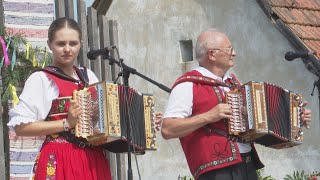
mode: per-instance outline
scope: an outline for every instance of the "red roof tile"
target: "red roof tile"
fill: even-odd
[[[319,54],[320,50],[320,41],[305,40],[304,43],[308,46],[310,50],[314,52],[317,57],[320,58],[320,52]]]
[[[266,0],[265,2],[269,4],[271,8],[273,14],[272,18],[279,19],[281,19],[290,30],[299,37],[302,43],[309,49],[313,51],[317,54],[318,59],[320,59],[320,0]]]

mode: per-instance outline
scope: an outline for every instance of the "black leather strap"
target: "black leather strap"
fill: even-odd
[[[89,84],[89,79],[87,71],[87,68],[84,66],[79,68],[79,72],[78,77],[79,75],[80,81],[81,79],[83,83],[84,81],[85,86],[88,86]]]
[[[75,137],[75,135],[70,132],[62,132],[58,134],[65,138],[68,142],[73,143],[77,145],[82,148],[93,148],[94,146],[85,142],[86,141],[82,141],[81,139]]]
[[[239,136],[235,136],[231,135],[224,131],[216,128],[211,128],[208,126],[204,126],[204,128],[207,134],[215,133],[225,137],[229,140],[234,141],[232,142],[248,143],[250,142],[248,141],[247,141],[243,139],[242,140]]]
[[[73,78],[74,77],[69,76],[62,71],[62,70],[57,67],[53,66],[46,66],[46,67],[39,69],[34,70],[37,71],[43,71],[50,74],[58,77],[65,80],[73,82],[78,82],[80,81]]]

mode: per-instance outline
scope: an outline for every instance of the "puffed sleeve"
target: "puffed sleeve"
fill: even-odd
[[[35,72],[28,78],[23,89],[22,93],[19,98],[20,100],[16,107],[10,110],[9,114],[10,120],[8,124],[9,128],[14,130],[14,127],[23,123],[29,123],[45,119],[50,111],[52,100],[58,97],[59,92],[53,81],[46,76],[44,72]]]
[[[89,69],[87,69],[87,72],[89,80],[89,84],[91,84],[99,82],[99,81],[96,75]]]

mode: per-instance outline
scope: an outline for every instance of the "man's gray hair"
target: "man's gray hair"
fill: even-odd
[[[198,62],[201,62],[204,56],[208,50],[208,44],[211,44],[215,42],[211,42],[211,39],[201,40],[197,39],[196,45],[195,48],[195,52],[196,60],[197,58]],[[221,32],[219,31],[218,30],[214,28],[210,28],[210,29],[205,30],[200,33],[201,34],[205,32]]]

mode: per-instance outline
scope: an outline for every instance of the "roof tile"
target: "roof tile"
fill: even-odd
[[[319,60],[320,56],[320,52],[319,54],[320,50],[320,41],[306,40],[304,42],[308,47],[311,51],[313,51],[318,58]]]
[[[292,4],[293,0],[269,0],[271,4],[271,6],[282,7],[290,6]]]
[[[272,10],[275,16],[272,16],[272,18],[277,18],[281,19],[292,32],[297,35],[307,48],[316,52],[318,59],[320,59],[320,0],[267,0],[267,3],[272,6]]]

